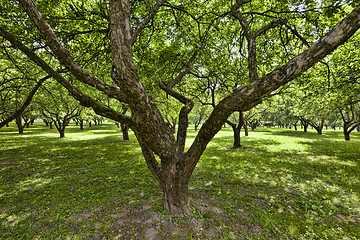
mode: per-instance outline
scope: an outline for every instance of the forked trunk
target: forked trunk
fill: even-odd
[[[308,124],[303,124],[304,130],[304,132],[307,132]]]

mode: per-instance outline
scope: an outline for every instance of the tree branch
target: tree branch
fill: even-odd
[[[17,117],[21,115],[29,104],[30,104],[32,99],[36,92],[42,84],[45,81],[51,77],[50,75],[47,76],[39,80],[30,92],[27,98],[24,102],[22,106],[16,111],[7,118],[0,123],[0,128],[1,128],[13,120]]]
[[[50,26],[37,8],[31,0],[19,0],[20,4],[27,13],[31,19],[35,24],[46,41],[48,45],[60,62],[80,81],[98,89],[103,92],[110,96],[114,97],[120,101],[127,102],[125,95],[118,87],[111,86],[96,78],[91,75],[75,63],[69,52],[61,43]]]
[[[285,23],[285,20],[280,18],[277,19],[266,25],[257,30],[254,34],[254,36],[255,38],[263,34],[270,29],[273,28],[277,27],[277,26]]]
[[[257,102],[259,103],[263,97],[299,76],[326,56],[339,46],[349,39],[360,27],[360,5],[354,9],[354,10],[314,44],[303,52],[290,60],[284,65],[274,70],[257,81],[246,86],[237,88],[232,94],[222,99],[214,109],[212,113],[203,125],[186,155],[185,171],[191,175],[201,155],[212,138],[221,128],[223,124],[233,111],[246,111]]]
[[[190,58],[188,62],[183,65],[185,65],[185,69],[182,71],[180,73],[176,78],[171,81],[167,87],[170,89],[171,89],[178,83],[182,80],[184,76],[186,76],[189,72],[190,74],[191,66],[193,62],[197,56],[199,51],[200,50],[196,49]]]
[[[142,150],[143,156],[144,156],[149,169],[158,181],[160,182],[160,179],[161,167],[157,161],[152,150],[151,149],[142,138],[141,134],[134,131],[134,133],[135,133]]]
[[[131,38],[132,38],[132,42],[131,45],[132,45],[136,42],[137,38],[140,33],[146,26],[155,16],[157,12],[162,5],[165,1],[166,0],[157,0],[155,4],[146,17],[141,21],[133,32]]]
[[[236,3],[233,5],[232,10],[236,11],[240,6],[246,3],[248,3],[252,1],[253,0],[236,0]]]
[[[117,113],[117,112],[110,108],[105,107],[89,96],[83,93],[75,87],[57,72],[53,69],[45,62],[23,44],[17,39],[3,28],[0,25],[0,34],[6,39],[15,47],[20,50],[26,55],[35,63],[51,76],[55,79],[66,88],[75,99],[79,101],[82,106],[93,108],[96,113],[103,116],[117,121],[126,123],[130,127],[134,127],[133,121],[132,121],[131,117]]]

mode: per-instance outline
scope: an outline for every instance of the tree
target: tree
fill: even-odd
[[[350,133],[354,130],[359,126],[360,126],[360,110],[358,102],[357,104],[352,104],[349,106],[345,106],[344,108],[340,109],[340,114],[344,124],[343,125],[343,131],[345,140],[349,141],[350,139]]]
[[[34,65],[30,62],[26,61],[23,56],[18,56],[19,54],[10,55],[8,51],[2,49],[3,56],[0,60],[0,71],[1,75],[0,84],[0,115],[1,117],[0,128],[6,125],[10,122],[15,119],[20,133],[23,133],[23,128],[29,124],[35,117],[30,115],[31,110],[28,108],[33,97],[40,87],[50,76],[41,77],[41,74],[33,70]],[[22,123],[23,119],[26,123]]]
[[[360,35],[356,34],[352,39],[337,50],[337,55],[331,57],[331,64],[332,76],[328,84],[329,92],[330,92],[329,97],[332,101],[332,108],[339,113],[343,122],[343,128],[344,138],[346,141],[350,140],[350,133],[360,125],[360,110],[359,106],[360,98],[360,62],[357,56],[360,52],[359,49],[360,45],[359,43]],[[348,50],[355,49],[353,53]]]
[[[81,107],[66,91],[61,85],[55,82],[56,83],[48,84],[43,86],[43,90],[41,96],[37,96],[36,100],[44,117],[49,120],[50,124],[53,123],[60,134],[60,138],[65,137],[65,130],[71,120],[75,118],[80,116],[81,112]]]
[[[0,28],[0,34],[15,47],[19,49],[40,67],[65,87],[83,106],[93,108],[97,114],[124,123],[133,130],[139,142],[148,167],[163,189],[164,207],[173,213],[182,213],[188,210],[189,205],[188,184],[195,167],[207,145],[234,111],[246,111],[260,103],[263,97],[297,77],[329,54],[353,35],[360,26],[360,6],[355,9],[309,48],[298,50],[297,55],[277,63],[275,68],[271,63],[261,68],[268,73],[259,75],[255,39],[264,38],[266,31],[280,26],[290,33],[293,28],[285,21],[280,20],[275,10],[273,16],[267,19],[267,14],[260,14],[267,5],[246,3],[251,2],[238,0],[231,6],[231,2],[208,1],[204,3],[181,1],[181,5],[171,5],[163,0],[156,1],[150,8],[143,2],[121,0],[111,0],[107,3],[99,1],[97,5],[90,4],[77,13],[87,20],[85,25],[76,21],[76,12],[70,11],[66,1],[50,7],[41,1],[38,4],[40,11],[31,0],[18,0],[21,6],[39,31],[32,28],[33,34],[40,33],[47,47],[57,59],[74,77],[79,83],[72,83],[68,81],[28,47],[5,29],[11,29],[10,24]],[[234,88],[232,93],[226,96],[216,105],[211,114],[202,126],[189,150],[184,152],[188,119],[188,115],[194,104],[190,99],[182,94],[177,86],[186,81],[192,69],[201,70],[200,60],[203,52],[216,47],[215,38],[211,38],[212,33],[218,37],[220,29],[225,29],[224,35],[235,24],[240,25],[244,32],[248,47],[247,55],[249,84]],[[183,104],[179,114],[177,137],[175,137],[165,121],[154,101],[146,90],[137,69],[137,63],[142,59],[134,50],[145,46],[144,42],[152,46],[156,45],[160,48],[162,43],[152,41],[153,35],[157,41],[161,37],[156,34],[157,28],[151,27],[157,24],[165,24],[165,28],[160,28],[164,38],[175,39],[181,46],[188,61],[183,61],[172,79],[162,82],[162,89]],[[104,26],[111,52],[111,76],[115,84],[115,87],[93,76],[85,66],[81,66],[73,59],[78,59],[83,48],[80,41],[68,38],[65,29],[75,29],[78,34],[88,32],[91,38],[102,32]],[[87,85],[123,103],[127,103],[131,112],[131,116],[120,113],[96,100],[74,85],[83,87]],[[11,22],[15,27],[15,34],[20,35],[23,27],[16,22]],[[254,31],[250,21],[254,16],[258,30]],[[272,43],[280,49],[282,44],[276,38]],[[58,16],[68,16],[67,21],[60,22]],[[100,28],[94,29],[90,23],[95,21]],[[25,16],[21,14],[25,22],[32,26]],[[161,159],[159,164],[155,157],[155,153]],[[287,7],[284,11],[292,13],[292,10]],[[151,59],[147,59],[145,63],[151,65]],[[21,13],[18,6],[11,6]],[[173,11],[180,12],[174,18]],[[247,16],[241,13],[250,10]],[[107,14],[105,9],[108,3],[109,8]],[[293,4],[292,8],[296,13],[297,9]],[[56,26],[55,30],[61,32],[55,32],[51,26]],[[86,10],[92,6],[97,9]],[[271,66],[274,70],[268,71]]]
[[[195,131],[199,131],[198,130],[199,127],[203,122],[209,115],[209,106],[205,105],[205,106],[198,103],[194,105],[194,108],[191,113],[189,117],[191,122],[195,125],[194,126]]]
[[[233,148],[241,148],[242,146],[240,142],[240,133],[241,129],[243,126],[245,121],[244,118],[243,113],[244,112],[240,111],[238,113],[238,122],[237,124],[228,120],[225,122],[227,123],[232,127],[234,135],[234,141]],[[236,116],[235,119],[236,121]]]

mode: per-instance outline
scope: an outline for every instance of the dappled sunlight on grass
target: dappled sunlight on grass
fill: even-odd
[[[308,156],[309,161],[312,162],[316,162],[320,164],[326,164],[324,165],[332,164],[341,165],[345,165],[355,167],[357,166],[357,163],[350,161],[342,161],[337,159],[337,157],[333,156],[332,157],[325,155],[321,155],[319,156]]]
[[[215,207],[220,213],[201,218],[210,226],[218,229],[236,231],[236,223],[245,226],[257,226],[262,230],[256,237],[260,239],[354,239],[360,238],[360,158],[360,141],[344,142],[340,131],[326,131],[324,136],[320,136],[313,132],[306,133],[279,129],[257,129],[247,137],[241,136],[242,149],[233,149],[233,134],[231,128],[227,127],[217,134],[209,144],[198,164],[189,183],[192,204],[196,201],[207,201],[208,209]],[[43,129],[37,125],[25,130],[25,137],[0,130],[0,195],[2,203],[0,210],[0,238],[25,239],[46,238],[53,239],[76,238],[92,239],[98,232],[106,237],[110,236],[110,230],[103,227],[95,228],[95,223],[99,222],[114,226],[121,217],[115,219],[109,215],[124,209],[129,213],[153,201],[156,208],[161,208],[161,188],[149,171],[134,134],[130,131],[130,141],[122,141],[121,131],[111,124],[106,124],[82,130],[72,124],[64,139],[60,139],[56,130]],[[190,131],[190,136],[186,139],[188,148],[195,137],[196,131]],[[234,226],[225,225],[230,221],[234,221]],[[203,202],[200,208],[205,208]]]

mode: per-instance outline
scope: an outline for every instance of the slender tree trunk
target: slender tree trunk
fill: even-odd
[[[89,127],[91,127],[91,121],[89,121]]]
[[[238,124],[234,123],[230,121],[227,121],[228,124],[232,127],[233,131],[233,135],[234,141],[233,148],[240,148],[242,147],[240,141],[240,135],[241,129],[244,124],[244,120],[243,113],[242,111],[239,111],[239,120]]]
[[[51,120],[49,123],[50,129],[53,129],[53,122]]]
[[[321,120],[318,126],[314,126],[317,131],[318,134],[321,135],[322,135],[322,132],[324,124],[324,119],[321,119]]]
[[[64,138],[65,136],[65,127],[61,127],[63,128],[59,128],[58,130],[60,134],[60,138]]]
[[[304,132],[307,132],[308,124],[304,124],[303,126],[304,128]]]
[[[80,130],[83,130],[84,128],[84,120],[82,119],[79,120],[80,124]]]
[[[121,127],[121,131],[123,136],[123,140],[125,141],[129,140],[129,133],[128,135],[129,126],[128,128],[125,124],[121,123],[120,125]]]
[[[249,136],[248,126],[247,121],[244,121],[244,126],[245,136]]]
[[[349,128],[351,124],[351,121],[344,121],[343,127],[344,139],[347,141],[351,140],[350,139],[350,133]]]
[[[233,127],[234,137],[234,143],[233,148],[240,148],[242,147],[240,141],[240,133],[241,127]]]
[[[16,124],[18,127],[18,132],[19,134],[23,134],[24,132],[24,128],[22,124],[22,118],[23,117],[20,116],[16,117],[15,122],[16,120]]]
[[[308,132],[307,131],[309,125],[309,121],[307,119],[303,118],[300,119],[302,125],[304,129],[304,132]]]

